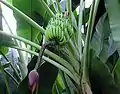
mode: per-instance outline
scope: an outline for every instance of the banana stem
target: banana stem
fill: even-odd
[[[69,14],[70,21],[72,22],[72,10],[71,5],[72,7],[71,0],[67,0],[67,11]]]
[[[90,84],[89,81],[89,69],[88,71],[89,67],[89,64],[90,66],[89,61],[90,53],[89,55],[90,51],[90,42],[92,34],[94,24],[97,11],[99,2],[101,0],[93,0],[92,7],[91,8],[90,15],[88,23],[87,35],[86,36],[85,45],[83,55],[84,55],[83,58],[82,66],[83,68],[83,72],[82,81],[84,89],[85,89],[85,86],[89,84]]]

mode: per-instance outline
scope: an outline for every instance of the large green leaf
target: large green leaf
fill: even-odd
[[[100,59],[101,60],[103,61],[101,62],[106,62],[109,56],[113,54],[114,53],[116,49],[115,49],[113,40],[111,36],[110,37],[111,30],[110,32],[109,22],[108,18],[107,13],[103,13],[105,14],[101,16],[96,26],[95,31],[96,31],[93,35],[92,41],[91,42],[92,46],[96,53],[96,54]]]
[[[90,78],[91,82],[92,90],[94,93],[95,94],[119,94],[120,92],[120,87],[115,84],[114,79],[112,76],[112,74],[111,74],[109,69],[107,65],[103,63],[97,58],[96,57],[92,59],[92,63],[91,67],[92,69],[91,70],[91,74]]]
[[[110,33],[110,30],[108,26],[110,25],[107,23],[108,24],[104,23],[109,21],[108,20],[106,16],[108,14],[105,13],[99,20],[97,24],[95,30],[95,34],[94,32],[92,40],[91,44],[92,42],[92,47],[95,49],[97,57],[99,55],[102,49],[104,44],[103,45],[105,38],[106,37],[107,39]],[[104,35],[106,34],[107,36]],[[105,25],[106,25],[106,26],[105,27]]]
[[[110,36],[107,41],[105,39],[104,43],[103,48],[99,55],[99,57],[101,60],[101,61],[105,63],[112,54],[116,51],[115,44],[111,36]]]
[[[28,16],[30,17],[40,25],[44,27],[48,22],[49,19],[54,15],[47,4],[46,0],[44,1],[45,0],[40,1],[42,0],[25,0],[27,1],[21,0],[13,0],[13,5],[24,13]],[[34,28],[24,20],[18,15],[15,12],[15,17],[17,20],[17,33],[18,35],[30,40],[36,42],[37,38],[39,41],[39,37],[41,37],[41,33],[40,35],[38,30]],[[46,1],[46,5],[45,3]],[[40,39],[41,41],[41,38]]]
[[[35,41],[36,37],[37,34],[38,36],[39,31],[38,31],[29,24],[19,16],[20,15],[15,14],[15,17],[17,21],[17,34],[22,37],[23,37],[32,41]],[[18,8],[19,9],[27,15],[31,17],[32,17],[32,1],[28,0],[23,1],[25,0],[13,0],[13,5],[17,7],[15,8]]]
[[[113,38],[115,42],[115,45],[117,49],[119,54],[120,54],[120,0],[103,0],[105,1],[106,9],[108,13],[110,24],[110,26],[112,33]]]

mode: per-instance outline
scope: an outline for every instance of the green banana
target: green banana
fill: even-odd
[[[64,18],[63,14],[61,13],[57,13],[55,17],[54,15],[53,19],[52,17],[48,23],[48,25],[47,25],[45,34],[46,40],[50,41],[54,41],[53,40],[57,42],[57,43],[61,45],[67,43],[65,42],[69,41],[72,36],[74,32],[74,30],[69,20],[69,19]]]

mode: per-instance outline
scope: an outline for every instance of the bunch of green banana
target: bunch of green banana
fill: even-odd
[[[51,18],[46,28],[45,37],[47,41],[55,41],[59,44],[62,45],[69,41],[72,36],[74,32],[73,26],[71,24],[69,20],[70,19],[65,18],[62,13],[58,13],[54,16],[56,17]]]

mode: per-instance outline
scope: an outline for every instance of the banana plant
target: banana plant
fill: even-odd
[[[3,40],[0,45],[2,45],[17,49],[19,51],[24,51],[30,54],[32,58],[30,62],[27,62],[27,67],[23,59],[19,62],[20,70],[22,77],[20,82],[17,82],[18,86],[17,93],[20,94],[120,94],[119,77],[119,39],[118,34],[119,24],[118,17],[119,11],[119,6],[117,0],[112,1],[112,0],[106,1],[108,0],[94,0],[89,8],[85,8],[85,0],[81,0],[77,2],[73,0],[39,0],[17,0],[19,1],[14,0],[11,4],[2,0],[0,2],[8,7],[13,10],[15,17],[17,21],[17,35],[10,34],[0,31],[1,40]],[[22,42],[27,46],[24,48],[17,43],[17,41]],[[4,40],[5,37],[10,38],[8,41]],[[115,11],[114,12],[112,4],[114,4]],[[23,69],[21,65],[23,65],[27,71]],[[79,11],[76,11],[78,6],[79,4]],[[25,4],[23,8],[23,3]],[[12,79],[16,79],[11,77]],[[11,40],[14,39],[14,41]]]

